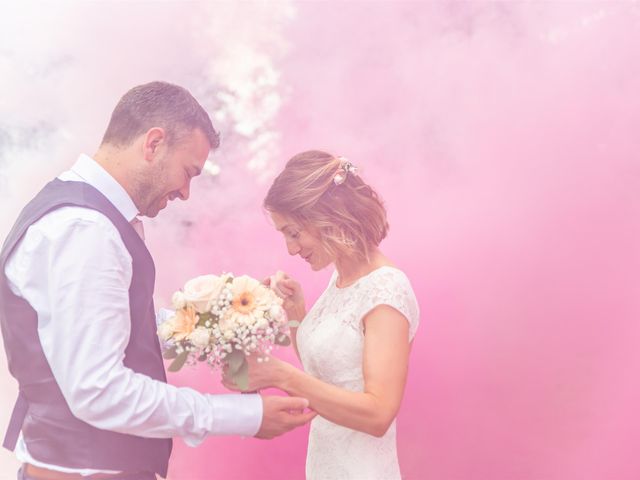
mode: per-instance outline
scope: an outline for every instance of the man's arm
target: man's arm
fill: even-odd
[[[131,259],[115,227],[100,212],[72,207],[56,210],[32,226],[7,265],[7,275],[16,292],[28,301],[38,313],[38,332],[45,356],[68,404],[75,416],[98,428],[152,438],[183,437],[188,444],[195,446],[209,435],[256,435],[262,426],[263,400],[257,395],[206,395],[189,388],[177,388],[133,371],[122,364],[130,335],[129,290],[132,272]]]

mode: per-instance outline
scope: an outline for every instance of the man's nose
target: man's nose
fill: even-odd
[[[187,184],[185,186],[178,190],[178,194],[181,200],[185,201],[189,199],[190,193],[190,186],[191,185]]]

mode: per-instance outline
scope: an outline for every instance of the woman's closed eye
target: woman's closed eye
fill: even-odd
[[[296,239],[300,236],[300,232],[296,230],[291,230],[293,229],[286,228],[283,233],[284,233],[285,237],[288,237],[292,239]]]

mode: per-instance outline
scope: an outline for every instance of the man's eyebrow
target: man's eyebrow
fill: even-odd
[[[285,224],[285,225],[279,228],[276,228],[277,231],[282,231],[287,228],[293,226],[289,224]]]

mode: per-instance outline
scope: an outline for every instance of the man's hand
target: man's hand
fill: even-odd
[[[305,424],[312,420],[317,414],[312,411],[304,413],[304,409],[308,407],[308,401],[303,398],[295,397],[267,396],[261,395],[263,403],[263,417],[260,429],[256,435],[256,438],[267,439],[273,438]]]

